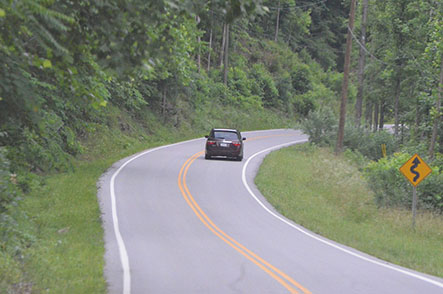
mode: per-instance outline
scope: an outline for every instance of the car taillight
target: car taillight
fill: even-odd
[[[241,145],[240,142],[232,142],[232,145],[236,147],[239,147]]]
[[[214,145],[217,143],[214,141],[207,141],[207,145]]]

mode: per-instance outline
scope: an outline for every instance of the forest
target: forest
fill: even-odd
[[[102,128],[117,129],[131,136],[132,126],[127,120],[136,123],[148,137],[158,135],[156,128],[160,126],[185,135],[201,135],[216,124],[227,123],[219,113],[231,113],[236,119],[228,126],[242,129],[258,127],[244,121],[265,121],[261,127],[275,126],[267,121],[276,120],[302,125],[314,144],[334,146],[337,134],[345,58],[346,37],[350,33],[352,45],[344,146],[374,161],[366,169],[380,205],[410,205],[386,189],[389,185],[384,175],[396,173],[399,162],[409,153],[420,153],[434,169],[428,188],[423,189],[422,207],[443,213],[443,154],[443,139],[441,102],[443,78],[443,2],[438,0],[366,0],[356,1],[354,26],[348,26],[352,0],[195,0],[126,0],[62,0],[0,0],[0,246],[3,254],[16,254],[10,243],[17,232],[11,228],[14,221],[11,210],[49,175],[75,171],[74,162],[87,153],[89,140]],[[387,123],[393,124],[393,137],[382,130]],[[388,157],[382,159],[380,144],[387,144]],[[395,188],[404,191],[407,186],[402,184]]]
[[[108,103],[137,116],[146,108],[176,126],[210,103],[247,108],[272,109],[299,120],[324,105],[334,109],[340,92],[349,1],[147,1],[4,1],[0,11],[1,31],[1,138],[2,153],[9,159],[13,173],[22,170],[41,172],[65,170],[69,164],[69,157],[81,153],[81,138],[87,135],[88,123],[105,123]],[[386,120],[393,120],[395,135],[406,127],[411,140],[418,140],[434,147],[438,140],[440,96],[438,85],[442,75],[442,4],[438,1],[362,1],[358,7],[356,27],[351,33],[354,38],[352,73],[353,82],[349,91],[356,110],[350,109],[349,118],[374,130],[381,129]],[[190,105],[190,113],[181,113],[180,102]]]

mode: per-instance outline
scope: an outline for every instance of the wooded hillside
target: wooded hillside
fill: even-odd
[[[107,105],[114,105],[134,115],[149,110],[175,127],[209,104],[232,105],[246,109],[250,107],[276,109],[298,119],[321,105],[335,106],[340,87],[349,1],[259,1],[255,0],[221,1],[50,1],[33,0],[13,1],[2,0],[0,11],[1,65],[0,74],[0,146],[11,162],[13,173],[21,169],[36,171],[65,170],[69,165],[69,156],[81,153],[81,138],[87,136],[89,123],[106,123]],[[442,69],[442,3],[434,0],[366,1],[358,4],[357,25],[354,31],[353,66],[355,81],[350,91],[352,104],[356,96],[355,121],[358,125],[363,117],[365,125],[374,129],[382,128],[386,120],[394,119],[396,126],[407,126],[414,137],[431,143],[433,149],[440,133],[439,118],[440,93],[438,87]],[[190,105],[189,113],[183,113],[179,103]]]

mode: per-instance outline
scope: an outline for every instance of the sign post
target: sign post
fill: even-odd
[[[413,211],[412,224],[413,229],[415,229],[416,210],[417,202],[417,197],[416,186],[413,186],[413,194],[412,211]]]
[[[417,154],[415,154],[399,169],[402,174],[406,177],[413,186],[413,191],[412,214],[413,212],[412,225],[415,230],[416,207],[417,205],[417,193],[416,188],[419,183],[433,171]]]
[[[387,155],[386,148],[386,144],[381,144],[382,154],[385,159]]]

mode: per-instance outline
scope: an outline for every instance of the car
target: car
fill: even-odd
[[[240,131],[233,129],[229,129],[215,128],[211,130],[209,135],[205,136],[207,138],[205,150],[205,159],[210,159],[213,157],[217,157],[222,156],[228,158],[233,158],[239,161],[242,161],[244,152],[243,142],[247,138],[242,137]]]

